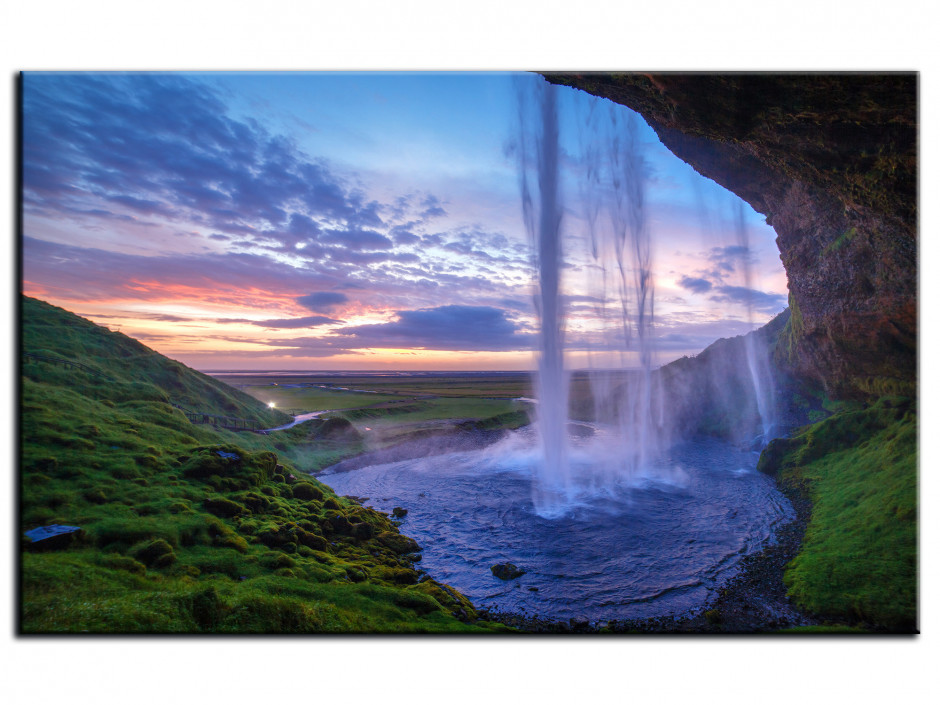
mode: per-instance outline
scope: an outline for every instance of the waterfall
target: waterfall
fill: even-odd
[[[593,459],[587,466],[572,467],[570,442],[568,436],[569,376],[564,363],[565,325],[561,277],[562,263],[562,205],[557,88],[545,82],[520,87],[518,154],[523,217],[535,254],[538,283],[536,298],[539,332],[536,423],[542,460],[533,483],[533,503],[542,516],[557,516],[581,491],[607,487],[650,467],[663,445],[663,410],[652,374],[655,358],[653,333],[654,311],[653,259],[646,203],[646,166],[637,115],[611,105],[592,105],[582,133],[581,154],[575,158],[579,175],[580,209],[591,256],[589,290],[601,328],[594,337],[599,363],[588,371],[595,413],[595,425],[606,431],[602,458]],[[609,351],[616,351],[620,366],[610,370]]]
[[[535,302],[539,320],[539,346],[536,394],[538,399],[537,426],[542,453],[541,473],[533,487],[533,501],[539,513],[552,514],[554,508],[570,499],[567,426],[569,380],[564,365],[564,312],[561,304],[560,275],[562,262],[561,243],[561,203],[559,189],[559,149],[557,88],[543,81],[534,85],[534,96],[526,96],[526,86],[519,86],[520,104],[519,108],[520,134],[519,147],[520,175],[524,223],[535,248],[539,285]],[[536,189],[531,187],[534,172]],[[536,115],[530,114],[534,106]]]

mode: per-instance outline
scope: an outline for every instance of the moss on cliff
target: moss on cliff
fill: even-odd
[[[773,351],[773,359],[778,366],[785,369],[792,369],[795,365],[797,358],[797,346],[803,331],[803,324],[802,315],[795,299],[791,292],[788,297],[789,318],[779,336]]]

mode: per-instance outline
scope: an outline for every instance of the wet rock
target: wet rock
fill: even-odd
[[[401,507],[395,507],[392,511],[392,516],[398,519],[402,519],[408,514],[408,510]]]
[[[590,627],[590,621],[586,616],[580,615],[569,620],[572,629],[586,629]]]
[[[525,574],[525,570],[519,568],[515,565],[511,563],[503,563],[491,566],[491,571],[494,576],[502,580],[511,580],[519,577]]]

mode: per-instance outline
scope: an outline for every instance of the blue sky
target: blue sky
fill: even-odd
[[[535,332],[533,249],[522,222],[515,143],[516,82],[541,82],[538,76],[500,73],[259,73],[26,73],[23,82],[24,179],[24,291],[132,336],[197,369],[532,369]],[[643,122],[639,135],[647,177],[645,210],[654,252],[658,362],[697,352],[718,337],[740,334],[766,321],[786,306],[786,282],[770,226],[740,201],[671,155]],[[564,279],[570,366],[585,366],[589,349],[601,364],[631,364],[632,353],[610,355],[609,321],[598,318],[597,269],[615,264],[591,262],[580,193],[585,182],[580,146],[592,138],[582,120],[592,104],[605,103],[573,89],[558,88],[564,189]]]

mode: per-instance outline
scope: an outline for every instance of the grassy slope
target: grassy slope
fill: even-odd
[[[98,400],[124,401],[130,398],[142,401],[173,402],[193,410],[248,419],[262,426],[275,425],[291,420],[288,416],[258,404],[248,395],[206,375],[196,373],[177,362],[167,358],[129,337],[96,325],[65,310],[24,296],[22,314],[23,352],[65,358],[92,367],[113,380],[106,382],[81,372],[59,368],[60,374],[50,370],[48,363],[24,361],[24,372],[42,369],[43,380],[53,380],[76,389]]]
[[[232,432],[190,424],[183,413],[167,404],[170,399],[207,413],[239,415],[265,425],[281,422],[282,416],[240,392],[163,357],[139,343],[37,300],[23,299],[23,348],[92,365],[112,378],[106,382],[82,372],[43,362],[23,363],[20,530],[53,523],[81,526],[83,534],[66,549],[40,551],[23,538],[21,627],[24,632],[174,632],[485,631],[495,626],[475,621],[473,606],[457,592],[423,577],[413,567],[414,544],[400,534],[386,516],[334,495],[326,486],[308,479],[275,452],[276,437]],[[235,453],[239,460],[220,458],[217,450]]]
[[[808,493],[814,505],[800,554],[789,564],[785,577],[791,597],[803,607],[826,618],[896,631],[912,631],[917,625],[917,414],[915,402],[907,398],[884,398],[867,408],[845,411],[805,428],[792,438],[774,441],[762,455],[759,468],[774,473],[791,489]]]

